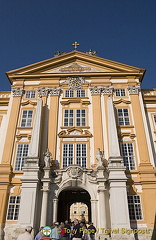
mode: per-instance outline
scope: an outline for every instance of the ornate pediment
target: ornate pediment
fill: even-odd
[[[66,137],[70,138],[71,136],[71,138],[76,137],[82,137],[80,138],[87,137],[92,137],[92,133],[91,135],[90,131],[77,128],[73,127],[74,128],[70,128],[66,130],[63,130],[57,135],[61,138],[68,138]]]

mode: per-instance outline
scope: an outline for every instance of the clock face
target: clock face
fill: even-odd
[[[72,76],[74,77],[70,77],[69,80],[69,88],[73,89],[77,89],[81,88],[83,81],[82,77],[76,76]]]

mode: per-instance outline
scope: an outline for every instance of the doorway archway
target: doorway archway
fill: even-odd
[[[86,190],[82,189],[71,189],[69,190],[64,190],[59,194],[58,201],[58,212],[57,217],[58,215],[58,220],[59,222],[63,222],[66,220],[70,221],[70,207],[73,203],[80,202],[81,202],[87,205],[88,209],[88,220],[90,223],[91,219],[91,203],[90,199],[91,199],[90,195]]]

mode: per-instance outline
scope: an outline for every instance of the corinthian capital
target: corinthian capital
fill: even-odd
[[[38,88],[38,93],[39,97],[43,96],[47,96],[48,94],[48,88]]]
[[[59,96],[61,92],[61,91],[60,87],[56,87],[54,88],[49,88],[49,94],[52,95],[58,95]]]
[[[101,87],[100,86],[96,86],[94,87],[90,87],[91,95],[100,95],[101,93]]]
[[[111,86],[106,86],[108,87],[102,87],[101,90],[102,94],[106,95],[107,93],[109,95],[113,93],[113,89],[115,89]]]
[[[24,92],[23,88],[12,88],[13,97],[17,97],[22,96]]]
[[[128,86],[127,88],[129,92],[129,94],[139,94],[140,90],[140,86]]]

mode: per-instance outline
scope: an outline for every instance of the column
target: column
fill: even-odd
[[[30,225],[36,228],[36,225],[39,225],[39,218],[37,215],[37,211],[39,187],[39,177],[38,179],[39,170],[40,142],[41,124],[42,104],[42,100],[40,97],[37,102],[36,114],[34,124],[31,141],[28,153],[28,157],[26,158],[26,162],[23,168],[24,173],[21,179],[22,183],[21,201],[20,206],[19,216],[19,220],[18,222],[21,227],[25,228],[25,226]]]
[[[94,152],[96,156],[96,152],[99,147],[102,152],[104,150],[103,147],[104,146],[103,141],[102,121],[101,108],[101,88],[100,86],[98,87],[90,87],[90,89],[92,97],[92,103],[93,121],[93,127],[94,145]],[[95,156],[93,157],[96,158]]]
[[[23,88],[13,88],[12,91],[13,98],[11,107],[10,112],[7,131],[5,140],[3,153],[2,156],[2,161],[0,167],[0,204],[1,208],[0,215],[0,239],[3,239],[3,230],[4,224],[6,217],[6,213],[8,202],[8,192],[10,181],[11,167],[12,151],[13,153],[14,141],[16,132],[16,128],[18,120],[21,99],[23,92]]]
[[[53,199],[53,222],[56,222],[57,221],[57,217],[58,205],[58,199]]]
[[[56,155],[57,133],[58,115],[59,101],[60,90],[61,91],[59,87],[55,88],[49,88],[50,100],[49,120],[48,129],[48,147],[50,151],[52,154],[53,159],[56,159]]]

